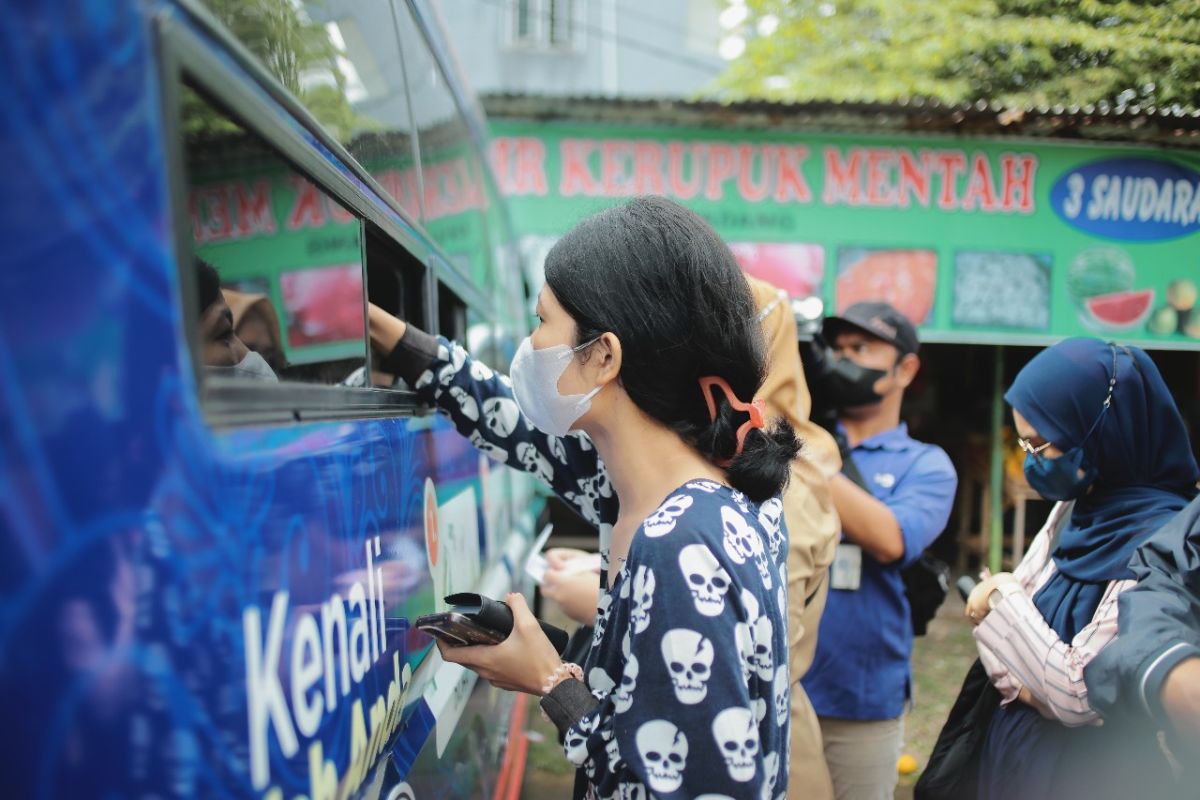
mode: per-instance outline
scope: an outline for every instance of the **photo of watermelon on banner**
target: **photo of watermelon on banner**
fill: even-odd
[[[1067,289],[1078,310],[1080,320],[1085,326],[1101,332],[1137,329],[1144,325],[1148,333],[1159,335],[1180,334],[1200,339],[1200,328],[1190,325],[1191,312],[1196,300],[1195,283],[1185,278],[1172,280],[1161,294],[1156,287],[1142,285],[1138,280],[1137,270],[1130,256],[1122,249],[1111,246],[1100,246],[1084,250],[1075,257],[1068,270]]]

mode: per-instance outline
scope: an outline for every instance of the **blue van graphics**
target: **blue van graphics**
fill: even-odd
[[[1051,204],[1060,218],[1080,231],[1105,238],[1129,241],[1157,241],[1177,238],[1200,230],[1200,173],[1174,162],[1148,158],[1128,157],[1096,161],[1066,172],[1051,188]]]
[[[521,700],[442,662],[429,636],[409,625],[450,590],[469,587],[499,597],[512,586],[542,503],[526,476],[488,461],[443,418],[392,385],[355,385],[369,347],[361,316],[367,301],[388,297],[441,330],[482,331],[497,364],[526,332],[517,261],[491,258],[513,247],[504,207],[480,166],[479,185],[490,191],[488,207],[455,207],[439,221],[459,236],[442,235],[369,183],[371,175],[325,133],[310,133],[277,97],[284,91],[232,50],[228,33],[194,0],[20,4],[0,19],[0,105],[0,151],[9,170],[0,198],[0,487],[0,699],[8,729],[0,756],[4,798],[462,798],[483,795],[519,762]],[[295,194],[325,200],[345,213],[332,224],[274,240],[271,252],[195,234],[188,196],[203,199],[208,233],[235,222],[208,183],[189,184],[189,170],[219,162],[230,185],[251,186],[279,162],[310,180]],[[249,381],[214,372],[200,331],[228,286],[200,304],[195,255],[280,312],[282,362],[276,382]],[[290,277],[332,267],[349,276],[356,329],[350,337],[288,296]],[[398,136],[408,168],[442,168],[448,152],[482,165],[481,138],[446,134],[418,153]],[[392,4],[410,55],[441,65],[412,1]],[[279,224],[257,210],[270,197],[250,191],[239,198],[254,215],[248,230]],[[438,122],[451,109],[454,131],[468,131],[460,102],[438,105]],[[455,243],[476,255],[466,273],[454,267]],[[394,87],[403,102],[409,89],[399,76]],[[189,134],[189,118],[209,125]],[[387,150],[379,163],[402,163]],[[372,130],[374,145],[393,143]]]

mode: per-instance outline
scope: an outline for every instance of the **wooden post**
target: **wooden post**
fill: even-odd
[[[988,561],[989,569],[994,573],[1002,570],[1003,540],[1002,516],[1004,453],[1003,445],[1004,409],[1003,393],[1004,367],[1004,346],[995,346],[994,351],[994,359],[990,485],[988,537],[989,549]]]

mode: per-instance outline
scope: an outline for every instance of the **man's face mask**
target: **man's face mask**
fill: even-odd
[[[560,436],[566,435],[577,421],[590,409],[591,400],[603,387],[597,387],[586,394],[564,396],[559,393],[558,382],[577,352],[594,343],[598,338],[575,347],[564,344],[534,350],[530,337],[525,337],[515,354],[509,372],[515,399],[520,409],[533,426],[545,433]]]
[[[876,404],[882,401],[883,397],[875,391],[875,383],[888,375],[887,371],[861,366],[848,359],[835,356],[831,347],[826,345],[818,350],[822,355],[813,376],[814,383],[818,384],[819,390],[832,406],[838,410]]]
[[[249,379],[272,382],[277,382],[278,378],[266,361],[260,354],[249,349],[246,356],[237,364],[230,366],[219,366],[211,365],[204,367],[207,373],[214,376],[241,379]]]

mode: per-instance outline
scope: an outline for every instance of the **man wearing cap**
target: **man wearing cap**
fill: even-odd
[[[859,303],[824,321],[823,334],[833,360],[824,387],[837,411],[837,430],[849,462],[830,483],[835,507],[841,519],[842,537],[831,574],[831,589],[820,625],[815,661],[802,682],[820,719],[826,759],[838,800],[892,799],[903,738],[902,716],[911,694],[912,623],[901,570],[914,562],[944,529],[954,500],[957,478],[949,457],[938,447],[912,440],[900,418],[902,396],[919,371],[918,338],[912,322],[887,303]]]

